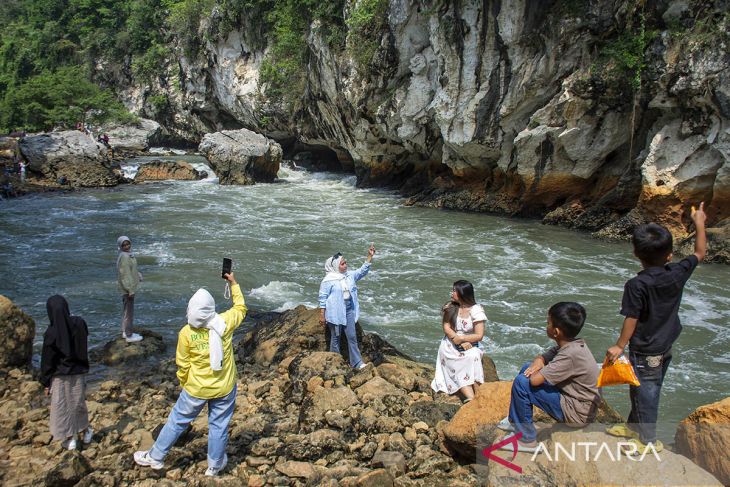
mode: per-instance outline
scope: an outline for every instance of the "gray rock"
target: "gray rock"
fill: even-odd
[[[109,143],[115,153],[137,154],[145,151],[162,136],[162,130],[160,124],[153,120],[145,119],[140,119],[137,124],[107,126],[102,129],[109,137]]]
[[[246,129],[207,133],[197,149],[205,155],[221,184],[236,184],[245,185],[257,182],[273,182],[279,169],[282,158],[283,152],[279,144],[261,135]]]
[[[89,354],[91,360],[112,366],[124,363],[130,363],[148,357],[160,357],[165,350],[166,346],[161,335],[152,331],[144,329],[136,329],[135,331],[144,337],[142,341],[131,343],[127,343],[125,339],[120,336],[104,345],[101,349],[92,349]]]
[[[106,147],[102,144],[97,142],[90,136],[78,131],[74,130],[27,136],[20,140],[20,149],[23,155],[28,162],[28,171],[54,183],[61,178],[65,178],[69,186],[84,187],[96,187],[115,186],[121,182],[121,176],[113,172]]]
[[[382,450],[375,453],[370,463],[370,465],[376,468],[382,467],[390,471],[393,477],[397,477],[404,474],[406,471],[406,460],[402,452]]]

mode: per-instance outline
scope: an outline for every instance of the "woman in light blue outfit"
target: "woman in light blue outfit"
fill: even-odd
[[[372,243],[368,251],[367,260],[358,270],[347,272],[347,262],[340,252],[325,261],[325,268],[326,274],[321,283],[319,292],[320,324],[328,326],[331,334],[330,351],[340,353],[340,338],[343,332],[347,336],[350,365],[358,370],[365,368],[368,364],[363,363],[357,342],[356,329],[355,324],[359,317],[359,308],[356,282],[363,278],[369,272],[372,259],[375,253],[375,248]]]

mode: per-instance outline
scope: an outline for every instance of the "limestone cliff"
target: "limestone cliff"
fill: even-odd
[[[177,42],[171,58],[155,81],[146,84],[131,77],[119,82],[124,103],[141,114],[156,119],[179,138],[197,141],[207,132],[244,127],[278,140],[289,153],[305,147],[355,170],[359,185],[398,187],[414,204],[544,218],[548,222],[621,237],[637,222],[652,220],[667,224],[679,237],[689,234],[689,202],[706,201],[710,227],[730,216],[730,74],[728,1],[687,0],[554,1],[520,0],[487,1],[347,0],[342,8],[343,25],[350,29],[343,49],[327,38],[327,24],[313,20],[300,40],[304,45],[299,79],[276,91],[269,75],[275,55],[276,31],[263,34],[246,15],[236,19],[238,28],[222,29],[224,11],[217,6],[197,25],[202,47],[192,56]],[[367,29],[353,33],[363,6],[379,5],[385,14],[373,17]]]

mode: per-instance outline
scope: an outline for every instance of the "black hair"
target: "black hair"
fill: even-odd
[[[474,296],[474,290],[473,286],[469,281],[463,280],[459,280],[453,283],[453,287],[457,294],[461,303],[467,305],[472,306],[476,304]]]
[[[640,259],[643,264],[650,266],[663,266],[666,262],[668,256],[672,253],[673,243],[673,238],[671,233],[663,226],[653,223],[638,226],[634,229],[632,241],[635,255]]]
[[[561,330],[567,338],[571,339],[576,337],[583,327],[586,317],[586,312],[584,307],[578,303],[574,302],[558,302],[550,307],[548,314],[553,325]]]

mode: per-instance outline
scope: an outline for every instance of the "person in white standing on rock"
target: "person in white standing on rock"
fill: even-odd
[[[120,236],[117,241],[118,249],[117,269],[118,273],[118,282],[122,292],[123,309],[122,322],[122,337],[129,343],[137,342],[143,340],[142,336],[133,332],[134,298],[137,291],[142,280],[142,275],[138,272],[136,259],[131,252],[131,240],[126,236]]]

